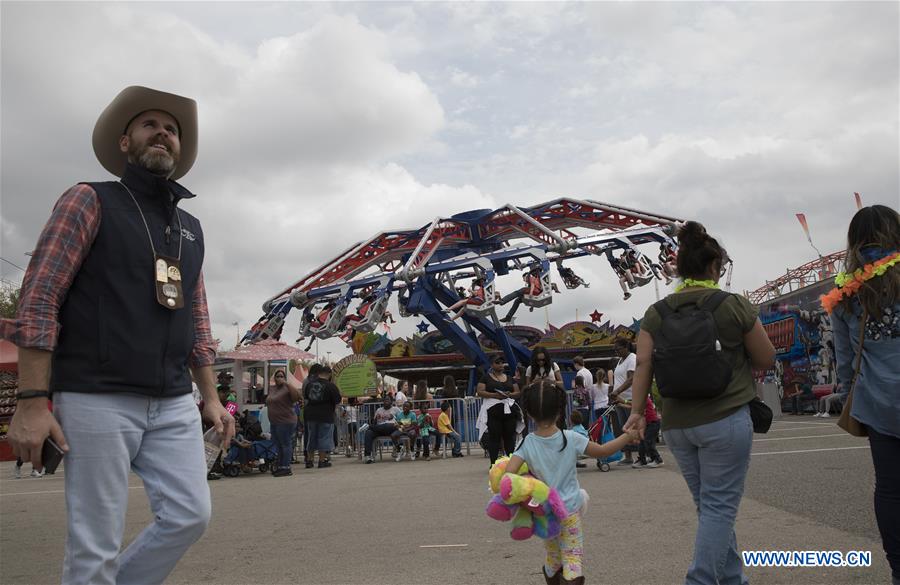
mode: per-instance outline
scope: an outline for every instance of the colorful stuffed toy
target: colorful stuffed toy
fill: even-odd
[[[515,540],[525,540],[535,535],[543,539],[556,537],[559,533],[561,521],[568,516],[564,503],[555,489],[551,488],[528,472],[527,467],[524,463],[518,474],[505,473],[509,457],[504,457],[497,460],[489,473],[489,483],[491,491],[495,494],[489,502],[486,511],[488,516],[500,521],[512,521],[511,537]]]

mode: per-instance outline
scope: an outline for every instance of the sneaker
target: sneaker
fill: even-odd
[[[30,475],[33,478],[40,478],[44,476],[44,472],[43,470],[39,471],[33,469]]]
[[[15,479],[21,479],[21,468],[20,466],[16,466],[15,471]]]
[[[646,467],[649,468],[656,468],[664,465],[663,461],[661,460],[655,460],[647,463]]]
[[[648,463],[647,462],[639,460],[635,462],[630,466],[634,469],[642,469],[647,467]]]
[[[816,412],[814,416],[817,417],[821,417],[823,413]]]
[[[618,466],[630,466],[636,463],[632,460],[628,459],[621,459],[623,460],[619,460],[616,464]]]
[[[305,464],[305,468],[307,469],[314,468],[315,465],[313,461],[307,461]]]
[[[822,418],[829,418],[832,416],[827,412],[823,413],[821,415]]]
[[[624,295],[624,296],[623,300],[627,300],[632,296],[631,293],[627,293],[627,291]]]
[[[372,456],[366,456],[365,459],[365,464],[370,464],[374,463],[374,460]]]
[[[415,460],[417,457],[417,455],[413,453],[410,453],[410,458],[409,456],[410,461],[415,461]]]
[[[424,456],[424,461],[429,461],[431,460],[431,456],[426,456],[425,458]]]
[[[273,472],[273,476],[276,477],[283,477],[285,476],[292,475],[292,472],[288,469],[280,468]]]
[[[465,456],[461,453],[453,453],[452,456],[454,458],[461,458]]]
[[[332,462],[330,460],[326,460],[326,461],[318,463],[318,468],[328,468],[332,466]]]

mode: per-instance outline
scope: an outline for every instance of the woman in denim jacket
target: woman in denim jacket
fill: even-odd
[[[891,568],[893,585],[900,585],[900,266],[900,217],[895,210],[885,206],[877,205],[858,210],[849,225],[846,271],[836,279],[838,287],[823,297],[823,305],[831,314],[839,382],[849,389],[854,377],[861,331],[864,336],[861,359],[852,398],[851,416],[867,428],[876,477],[874,501],[875,513],[885,552]]]

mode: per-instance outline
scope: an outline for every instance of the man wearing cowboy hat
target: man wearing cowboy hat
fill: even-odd
[[[197,109],[194,100],[134,85],[123,90],[102,113],[92,133],[96,158],[120,181],[78,184],[62,194],[39,238],[23,283],[17,318],[1,323],[0,333],[19,346],[19,389],[17,409],[8,434],[15,453],[41,467],[42,445],[48,436],[65,451],[65,479],[68,525],[62,583],[162,583],[186,550],[202,535],[211,516],[200,416],[192,396],[191,372],[205,401],[203,415],[229,443],[235,423],[217,398],[212,370],[216,347],[211,337],[202,272],[204,242],[199,220],[177,207],[180,201],[195,195],[174,181],[189,171],[197,154]],[[155,519],[125,550],[120,552],[127,507],[129,472],[133,470],[143,481]],[[54,415],[46,406],[52,391]]]

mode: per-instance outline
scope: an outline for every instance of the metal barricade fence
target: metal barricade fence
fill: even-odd
[[[465,397],[463,398],[438,398],[422,401],[409,400],[413,410],[419,415],[421,405],[425,404],[433,417],[433,425],[437,428],[437,412],[432,409],[439,409],[441,404],[446,401],[450,403],[451,423],[454,429],[460,434],[463,448],[467,455],[471,455],[473,442],[479,448],[479,437],[476,428],[476,423],[483,399],[476,397]],[[382,401],[373,400],[359,404],[357,450],[359,460],[363,455],[364,431],[371,425],[374,418],[375,411],[383,405]]]
[[[454,428],[461,436],[466,455],[471,455],[473,446],[477,449],[481,449],[480,438],[476,425],[483,403],[483,398],[473,396],[459,398],[435,398],[430,400],[420,401],[410,400],[413,409],[418,415],[422,403],[426,405],[432,415],[434,427],[437,426],[437,412],[431,409],[439,409],[441,404],[446,401],[451,404],[451,420]],[[360,460],[363,455],[364,431],[372,422],[376,410],[382,406],[382,402],[373,400],[359,404],[358,417],[357,456]],[[582,424],[587,428],[596,421],[595,412],[593,401],[588,405],[583,407],[576,407],[574,403],[574,393],[571,389],[566,391],[565,423],[568,428],[572,410],[577,409],[588,412]],[[523,414],[529,432],[533,431],[534,426],[533,421]]]

